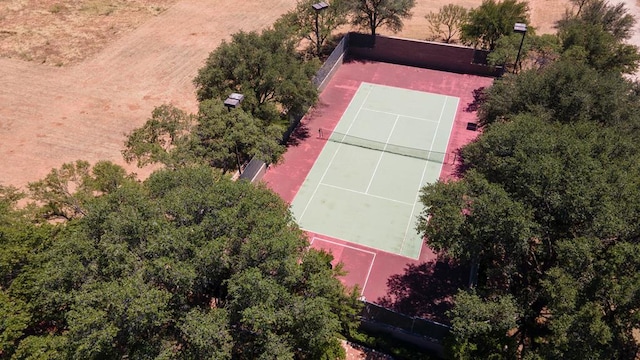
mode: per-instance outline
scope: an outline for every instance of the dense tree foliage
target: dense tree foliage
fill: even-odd
[[[483,93],[484,101],[478,111],[484,134],[462,150],[461,180],[427,185],[420,194],[425,207],[417,229],[428,238],[428,243],[440,253],[470,267],[470,288],[455,295],[455,307],[449,314],[453,327],[453,337],[448,345],[449,357],[459,359],[489,358],[502,359],[636,359],[640,349],[632,334],[640,328],[640,255],[640,227],[637,220],[640,215],[640,104],[637,85],[621,76],[630,68],[596,61],[576,61],[568,55],[572,50],[560,49],[560,58],[541,67],[502,77]],[[614,11],[615,16],[603,16],[598,21],[612,24],[625,17]],[[588,35],[593,28],[606,29],[602,24],[597,27],[578,26],[574,29]],[[601,58],[616,57],[616,47],[608,47]],[[593,14],[590,3],[584,3],[580,15]],[[605,30],[613,43],[617,31]]]
[[[317,100],[317,90],[311,81],[319,64],[315,61],[304,61],[296,49],[297,42],[286,29],[278,27],[278,30],[268,29],[261,33],[253,32],[240,32],[232,35],[231,41],[222,43],[212,52],[194,80],[199,101],[210,99],[224,99],[233,92],[243,94],[245,98],[242,104],[242,108],[257,118],[269,124],[279,121],[283,114],[300,114]]]
[[[181,151],[176,151],[176,148],[185,148],[188,141],[188,137],[195,123],[196,117],[170,104],[165,104],[154,108],[151,116],[142,127],[133,130],[128,136],[125,142],[125,148],[122,152],[125,161],[130,163],[136,161],[138,168],[151,164],[160,163],[171,169],[179,168],[193,161],[188,153]]]
[[[562,51],[562,45],[558,35],[552,34],[535,35],[535,29],[530,28],[524,38],[522,34],[514,33],[510,35],[500,37],[496,43],[494,50],[489,53],[487,59],[490,65],[495,65],[504,66],[507,72],[513,72],[512,69],[518,72],[524,68],[533,69],[539,69],[551,64],[560,58]],[[520,56],[517,66],[515,62],[520,51]]]
[[[468,44],[490,50],[494,49],[497,41],[503,36],[512,34],[515,23],[528,23],[528,6],[526,2],[519,2],[516,0],[504,0],[500,2],[493,0],[484,0],[479,7],[469,10],[467,22],[462,25],[462,41]]]
[[[226,171],[233,170],[241,171],[241,166],[254,157],[271,164],[277,163],[286,149],[280,143],[284,129],[276,124],[266,123],[240,108],[231,110],[224,107],[222,99],[210,99],[200,102],[198,115],[190,115],[170,105],[163,105],[155,109],[151,118],[141,127],[129,134],[123,152],[125,159],[130,162],[136,161],[139,167],[152,163],[160,163],[167,167],[173,169],[194,164],[206,164]]]
[[[409,19],[412,15],[411,11],[415,5],[415,0],[348,0],[350,5],[351,13],[351,24],[360,28],[368,29],[374,38],[379,28],[385,27],[394,32],[400,31],[403,26],[403,19]]]
[[[69,220],[86,215],[86,204],[88,200],[98,194],[104,194],[114,190],[123,183],[132,179],[133,175],[127,175],[124,169],[107,161],[99,161],[92,168],[88,162],[80,160],[73,163],[63,164],[60,169],[54,169],[42,180],[34,182],[28,184],[30,199],[35,200],[41,205],[38,209],[38,215],[49,220],[61,219]]]
[[[633,73],[638,67],[639,56],[636,47],[616,40],[614,36],[610,33],[605,31],[598,25],[586,24],[579,21],[572,21],[564,25],[559,31],[559,35],[563,43],[564,56],[574,62],[584,62],[598,70],[628,73]]]
[[[525,36],[508,31],[495,39],[494,45],[488,59],[491,64],[505,66],[509,69],[513,68],[519,50],[522,56],[518,66],[528,68],[540,68],[549,64],[560,58],[575,63],[583,63],[598,71],[631,74],[637,69],[640,58],[636,46],[625,43],[631,36],[635,19],[627,13],[623,4],[611,5],[604,0],[580,0],[574,2],[575,10],[567,12],[557,24],[558,34],[535,35],[535,29],[529,27]],[[478,27],[494,27],[496,20],[488,15],[477,19]],[[468,38],[468,43],[474,43],[475,35]],[[506,22],[504,28],[508,30]]]
[[[572,123],[584,120],[590,120],[605,124],[613,124],[625,122],[637,111],[634,106],[640,99],[636,85],[623,80],[619,74],[603,74],[585,64],[574,63],[569,61],[559,61],[541,71],[530,70],[520,73],[517,77],[509,76],[496,80],[491,88],[485,91],[487,99],[480,108],[478,113],[480,124],[487,125],[506,120],[518,114],[531,113],[545,114],[559,121]]]
[[[638,346],[632,339],[632,329],[640,326],[637,310],[640,305],[640,279],[634,269],[640,268],[638,256],[640,228],[635,224],[640,211],[640,158],[637,135],[637,114],[633,124],[603,124],[593,121],[565,122],[537,114],[512,116],[510,121],[491,125],[479,141],[464,149],[465,164],[472,169],[460,182],[430,186],[424,190],[422,201],[429,207],[423,215],[431,220],[420,224],[431,245],[452,257],[478,267],[477,289],[488,301],[496,296],[512,295],[522,312],[517,319],[518,326],[511,341],[518,341],[524,352],[532,352],[546,358],[606,358],[633,358]],[[459,312],[456,321],[464,321],[466,312]],[[500,342],[503,349],[513,350],[507,342]]]
[[[308,248],[307,240],[294,222],[287,206],[272,192],[244,181],[234,182],[207,166],[155,172],[144,184],[125,178],[114,187],[93,197],[78,197],[84,214],[59,225],[35,224],[13,209],[15,198],[11,189],[3,189],[0,245],[0,355],[5,358],[90,359],[116,358],[201,359],[273,359],[333,359],[345,356],[337,338],[340,331],[352,328],[358,301],[348,295],[336,277],[342,268],[328,266],[332,256]]]
[[[333,0],[327,9],[316,10],[311,6],[319,2],[316,0],[299,0],[296,5],[295,9],[282,16],[273,27],[283,27],[286,31],[286,27],[300,38],[308,40],[311,44],[309,51],[317,56],[322,55],[327,41],[335,30],[348,22],[349,4],[347,0]]]

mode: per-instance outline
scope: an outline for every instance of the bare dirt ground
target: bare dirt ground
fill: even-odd
[[[195,111],[196,105],[192,80],[208,55],[221,41],[237,31],[264,28],[295,5],[296,0],[272,0],[266,7],[264,1],[198,0],[2,0],[0,4],[0,152],[0,184],[21,187],[44,176],[53,168],[78,159],[91,161],[108,160],[125,165],[120,154],[126,133],[143,124],[155,106],[168,102],[190,111]],[[550,31],[553,23],[564,12],[566,0],[534,0],[530,2],[532,23],[542,31]],[[435,0],[418,0],[413,17],[398,36],[424,39],[429,35],[424,17],[429,11],[436,11],[443,4]],[[455,0],[462,5],[472,7],[480,4],[481,0]],[[148,171],[125,166],[144,177]]]
[[[72,65],[58,67],[18,58],[9,58],[16,51],[6,51],[0,59],[0,144],[0,185],[23,186],[27,183],[41,178],[53,168],[77,159],[85,159],[92,163],[101,160],[110,160],[120,164],[124,164],[120,153],[126,133],[143,124],[155,106],[168,102],[190,111],[195,111],[196,105],[192,80],[211,50],[232,33],[265,27],[293,6],[295,0],[272,0],[267,8],[259,0],[247,0],[240,2],[229,0],[185,0],[176,3],[156,16],[147,16],[145,21],[134,30],[102,33],[91,27],[107,20],[98,17],[96,21],[77,21],[79,27],[73,33],[80,37],[98,34],[111,39],[104,42],[101,51],[92,53],[93,41],[79,42],[53,37],[60,49],[56,54],[88,54],[82,62],[75,56],[68,57]],[[30,23],[30,17],[18,17],[13,12],[25,14],[35,10],[19,6],[40,5],[40,1],[10,0],[2,10],[0,28],[10,32],[22,27],[32,26],[38,31],[38,22]],[[27,42],[34,44],[38,42],[10,36],[2,37],[2,49],[16,48]],[[118,11],[107,15],[114,24],[118,24]],[[128,170],[144,175],[144,171],[128,166]],[[38,45],[32,53],[40,54]],[[64,46],[77,47],[70,50]],[[49,34],[57,33],[50,29]]]

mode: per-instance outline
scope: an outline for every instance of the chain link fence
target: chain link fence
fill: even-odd
[[[361,313],[362,329],[387,334],[401,340],[412,344],[424,349],[430,350],[442,355],[443,351],[443,340],[450,334],[451,328],[444,324],[422,318],[405,315],[370,302],[364,301],[365,305]]]

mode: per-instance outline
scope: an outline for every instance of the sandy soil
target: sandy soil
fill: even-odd
[[[193,112],[196,108],[192,79],[212,49],[234,32],[264,28],[295,5],[295,0],[272,0],[266,8],[263,1],[196,0],[6,0],[0,3],[0,133],[0,185],[23,186],[46,175],[53,168],[77,159],[84,159],[93,163],[105,159],[124,165],[120,153],[126,133],[143,124],[155,106],[168,102]],[[543,30],[550,30],[553,22],[563,13],[566,0],[532,0],[530,4],[533,24]],[[438,9],[442,4],[434,0],[418,0],[413,17],[398,36],[425,39],[428,35],[425,14]],[[477,6],[481,0],[457,0],[464,6]],[[128,170],[144,176],[146,172],[127,165]]]
[[[158,15],[150,18],[140,26],[106,44],[100,52],[75,65],[64,67],[49,66],[13,58],[0,58],[0,139],[1,185],[23,186],[28,182],[42,178],[52,168],[77,159],[84,159],[93,163],[102,159],[124,164],[120,153],[126,133],[143,124],[155,106],[168,102],[190,111],[195,111],[196,105],[192,80],[208,55],[221,41],[237,31],[258,29],[268,25],[294,5],[294,0],[272,0],[267,8],[260,8],[262,1],[248,0],[240,2],[229,0],[217,0],[214,7],[211,0],[185,0],[177,3]],[[129,165],[129,171],[135,171],[144,176],[144,172]],[[6,28],[8,24],[4,21],[1,28]],[[4,13],[0,18],[8,18]]]

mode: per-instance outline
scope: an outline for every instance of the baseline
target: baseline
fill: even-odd
[[[312,245],[317,241],[321,241],[332,245],[357,251],[370,255],[373,255],[368,269],[366,275],[364,282],[361,289],[361,295],[363,295],[373,268],[373,267],[377,254],[376,252],[358,248],[347,244],[343,244],[330,240],[322,238],[315,236],[314,235],[309,244]]]

